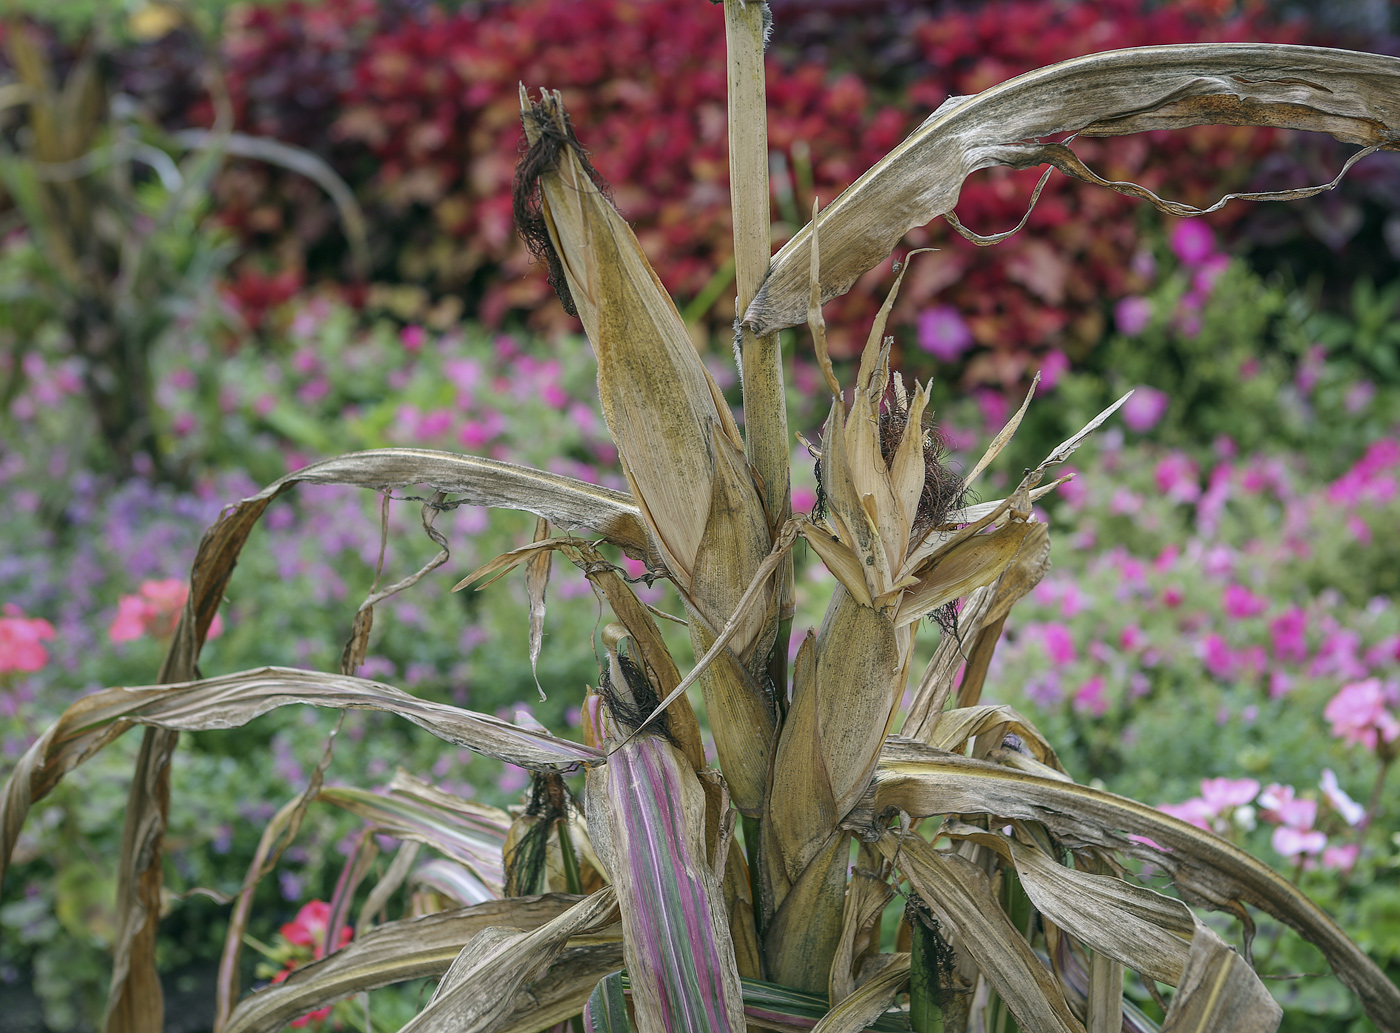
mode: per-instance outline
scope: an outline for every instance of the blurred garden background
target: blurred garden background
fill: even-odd
[[[729,341],[734,302],[727,181],[722,17],[703,0],[289,0],[267,3],[28,0],[8,6],[0,45],[0,777],[70,701],[101,686],[152,683],[184,596],[195,545],[223,507],[318,457],[391,444],[467,451],[624,486],[595,398],[591,351],[511,228],[511,181],[520,150],[517,85],[556,87],[721,386],[739,400]],[[1040,373],[1036,401],[986,492],[1002,487],[1121,392],[1137,388],[1118,418],[1074,458],[1076,478],[1042,502],[1055,569],[1014,614],[988,680],[988,697],[1021,708],[1046,734],[1076,778],[1154,803],[1233,838],[1301,883],[1391,975],[1400,975],[1400,777],[1386,779],[1400,739],[1400,154],[1383,151],[1361,161],[1335,190],[1295,204],[1234,202],[1207,218],[1174,221],[1128,198],[1053,176],[1023,231],[980,250],[939,224],[911,233],[902,248],[937,247],[914,258],[894,314],[897,369],[933,381],[939,420],[956,462],[968,467]],[[1271,40],[1400,53],[1400,18],[1388,2],[1334,5],[1236,0],[773,0],[776,29],[767,63],[776,244],[951,96],[976,92],[1032,68],[1098,49],[1189,41]],[[601,612],[581,574],[555,569],[536,691],[521,583],[450,595],[451,584],[484,560],[531,539],[532,520],[465,507],[441,514],[451,561],[380,608],[363,676],[512,719],[521,711],[575,735]],[[36,807],[0,896],[0,1031],[90,1030],[102,1015],[113,930],[114,867],[135,740],[129,735]],[[304,788],[336,724],[335,715],[293,706],[235,731],[186,734],[176,755],[161,948],[171,1029],[205,1030],[227,913],[268,818]],[[272,663],[335,669],[358,604],[376,578],[408,575],[434,554],[413,501],[391,502],[382,560],[379,496],[307,486],[276,504],[249,544],[202,662],[206,676]],[[1101,174],[1202,206],[1227,193],[1328,183],[1348,156],[1333,140],[1269,130],[1212,127],[1079,143],[1078,152]],[[359,819],[322,807],[259,890],[245,986],[296,962],[355,848]],[[336,736],[326,784],[385,785],[397,770],[487,804],[518,804],[526,772],[452,748],[382,714],[350,712]],[[1259,957],[1294,1031],[1371,1029],[1343,989],[1314,950],[1261,921]],[[1039,174],[996,168],[972,177],[956,212],[981,234],[1017,224]],[[893,277],[890,261],[825,311],[834,356],[853,357]],[[792,426],[815,439],[823,415],[807,334],[785,333]],[[829,575],[808,555],[799,561],[799,628],[818,622]],[[424,991],[376,992],[375,1028],[397,1029]],[[441,904],[464,891],[427,870],[412,891]],[[363,1016],[347,1008],[309,1022],[354,1029]],[[798,510],[815,503],[810,477],[793,488]]]

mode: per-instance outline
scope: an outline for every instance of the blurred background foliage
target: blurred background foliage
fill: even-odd
[[[620,487],[615,453],[596,407],[590,352],[511,230],[509,190],[519,146],[517,83],[563,89],[579,130],[724,388],[738,401],[728,342],[733,311],[720,18],[699,0],[319,0],[249,4],[23,0],[0,31],[0,775],[73,697],[103,685],[150,682],[197,539],[225,504],[322,455],[390,444],[454,449],[521,461]],[[1385,732],[1358,740],[1323,712],[1345,687],[1375,683],[1377,728],[1400,709],[1400,551],[1392,531],[1400,517],[1400,155],[1365,159],[1336,190],[1292,205],[1235,203],[1207,219],[1165,222],[1146,206],[1054,176],[1021,234],[981,250],[935,224],[905,242],[940,249],[914,259],[892,322],[904,375],[929,378],[954,462],[969,463],[1040,372],[1039,399],[999,465],[1002,485],[1124,389],[1139,390],[1116,425],[1078,456],[1078,477],[1043,506],[1056,540],[1055,573],[1014,616],[988,685],[1042,726],[1076,776],[1155,803],[1180,804],[1209,776],[1281,784],[1323,804],[1315,829],[1336,852],[1293,850],[1264,804],[1215,813],[1225,831],[1303,882],[1392,973],[1400,972],[1400,854]],[[1281,40],[1400,53],[1391,5],[1129,0],[773,1],[778,28],[769,58],[771,160],[778,244],[944,100],[1093,49],[1182,41]],[[537,693],[528,671],[523,587],[510,578],[477,595],[446,590],[477,563],[530,539],[531,521],[461,508],[440,517],[454,554],[448,566],[380,608],[365,674],[425,696],[575,731],[601,610],[580,576],[556,570]],[[0,900],[0,1030],[91,1029],[104,1001],[115,856],[131,743],[81,770],[34,814]],[[176,761],[162,956],[176,1029],[201,1029],[226,909],[214,899],[239,887],[264,820],[302,788],[335,722],[317,712],[282,712],[235,732],[188,735]],[[379,499],[305,487],[277,503],[245,553],[205,659],[206,675],[270,663],[332,668],[380,559]],[[1210,127],[1079,144],[1091,167],[1200,205],[1228,192],[1330,181],[1345,149],[1301,134]],[[346,716],[328,783],[384,784],[397,768],[493,804],[517,802],[525,775],[367,714]],[[330,896],[357,824],[319,811],[260,892],[252,934],[268,944],[305,902]],[[1018,222],[1035,176],[988,169],[963,189],[959,218],[986,234]],[[1277,980],[1289,1030],[1369,1029],[1335,982]],[[833,354],[850,359],[892,277],[889,262],[826,311]],[[390,503],[384,576],[412,572],[433,552],[412,499]],[[816,437],[818,382],[805,335],[786,335],[793,427]],[[1272,973],[1315,972],[1318,960],[1268,927]],[[817,623],[826,573],[808,558],[799,577],[799,625]],[[414,990],[373,994],[376,1025],[391,1030],[411,1012]],[[1327,805],[1322,771],[1370,809],[1364,824]],[[794,486],[799,509],[814,502],[809,476]]]

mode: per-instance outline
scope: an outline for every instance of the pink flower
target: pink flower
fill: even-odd
[[[117,616],[109,629],[109,639],[115,643],[132,641],[148,635],[158,639],[167,639],[172,636],[189,594],[189,583],[180,579],[144,580],[136,594],[119,597]],[[216,614],[208,631],[208,638],[213,639],[221,634],[223,625],[221,615]]]
[[[1323,852],[1321,859],[1321,863],[1324,868],[1341,871],[1350,871],[1355,865],[1360,855],[1360,843],[1346,844],[1327,846]]]
[[[1009,411],[1008,401],[1003,394],[988,390],[981,390],[974,393],[974,398],[982,414],[985,425],[989,433],[994,433],[1000,430],[1005,424]]]
[[[1157,464],[1154,474],[1158,489],[1169,499],[1176,502],[1190,503],[1200,498],[1202,490],[1199,480],[1199,469],[1196,463],[1180,451],[1170,453]]]
[[[1170,585],[1164,588],[1162,592],[1162,600],[1165,605],[1170,608],[1175,608],[1181,605],[1184,600],[1184,593],[1180,586]]]
[[[1215,253],[1215,234],[1209,226],[1196,219],[1184,219],[1172,226],[1169,236],[1169,245],[1179,260],[1188,265],[1198,265]]]
[[[18,605],[6,603],[0,611],[3,615],[0,619],[0,676],[12,672],[34,672],[42,669],[48,663],[48,652],[42,644],[56,635],[53,626],[46,620],[39,618],[26,618]]]
[[[1298,607],[1294,607],[1270,621],[1270,629],[1275,659],[1281,661],[1295,663],[1303,663],[1308,657],[1308,647],[1306,635],[1308,620],[1307,612]]]
[[[920,313],[917,319],[917,340],[921,349],[931,354],[941,362],[953,362],[973,345],[973,338],[970,330],[958,311],[950,306],[935,306]]]
[[[1110,703],[1105,694],[1105,679],[1101,676],[1094,676],[1082,685],[1076,692],[1073,698],[1073,705],[1076,712],[1087,713],[1094,717],[1102,717],[1109,711]]]
[[[1119,648],[1126,652],[1132,652],[1142,647],[1147,641],[1146,636],[1136,624],[1124,626],[1119,635]]]
[[[1226,615],[1233,619],[1244,619],[1262,614],[1269,608],[1269,602],[1267,598],[1253,594],[1247,587],[1236,584],[1228,585],[1223,594],[1223,605]]]
[[[1326,845],[1326,835],[1322,831],[1295,828],[1290,826],[1280,826],[1274,830],[1271,840],[1274,849],[1284,858],[1291,859],[1303,854],[1315,855],[1321,853]]]
[[[1157,804],[1157,810],[1187,822],[1203,830],[1210,831],[1212,819],[1216,817],[1216,811],[1203,799],[1199,797],[1194,797],[1179,804]]]
[[[1149,386],[1139,385],[1134,389],[1134,393],[1123,405],[1121,413],[1124,424],[1130,429],[1139,433],[1144,433],[1156,425],[1166,413],[1170,399],[1166,393]]]
[[[1217,814],[1232,808],[1251,803],[1260,790],[1260,784],[1255,780],[1249,778],[1234,780],[1223,778],[1202,780],[1201,786],[1203,800],[1212,807]]]
[[[1044,356],[1040,366],[1041,381],[1037,389],[1037,394],[1042,394],[1052,390],[1057,386],[1060,379],[1070,369],[1070,361],[1064,352],[1058,349],[1053,349]]]
[[[411,353],[415,353],[421,350],[426,340],[426,333],[423,327],[418,325],[409,325],[402,328],[400,335],[400,341],[405,350]]]
[[[1319,785],[1328,804],[1351,826],[1356,827],[1365,816],[1365,809],[1348,795],[1340,786],[1334,772],[1329,768],[1323,771]]]
[[[1374,751],[1380,742],[1392,743],[1400,736],[1400,723],[1386,707],[1386,700],[1380,679],[1371,678],[1345,685],[1324,708],[1324,716],[1331,722],[1333,734],[1350,743],[1361,744]]]
[[[1135,337],[1142,333],[1150,323],[1152,315],[1152,303],[1146,298],[1139,296],[1129,296],[1121,299],[1116,303],[1114,310],[1114,319],[1118,332],[1128,337]]]
[[[1235,655],[1221,635],[1212,633],[1206,636],[1198,647],[1199,656],[1207,671],[1214,677],[1223,681],[1233,680],[1237,667]]]
[[[1072,633],[1066,625],[1056,622],[1050,622],[1041,627],[1041,637],[1047,655],[1053,664],[1060,666],[1075,661],[1077,653]]]
[[[795,512],[811,512],[816,503],[816,494],[812,489],[798,486],[792,489],[792,506]]]
[[[1294,786],[1274,783],[1263,790],[1257,799],[1261,808],[1261,816],[1267,821],[1299,830],[1311,829],[1316,819],[1317,805],[1315,800],[1296,797]]]

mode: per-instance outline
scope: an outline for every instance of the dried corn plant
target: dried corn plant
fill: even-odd
[[[1142,198],[1175,215],[1199,213],[1128,183],[1105,183],[1076,158],[1066,139],[1220,122],[1325,131],[1368,152],[1400,143],[1400,60],[1334,50],[1250,44],[1148,48],[1094,55],[1023,75],[974,97],[953,98],[769,260],[761,4],[728,0],[731,161],[745,429],[743,433],[573,131],[558,93],[521,94],[527,148],[517,189],[517,218],[596,351],[600,398],[630,490],[624,493],[486,459],[401,449],[346,455],[308,467],[233,507],[206,535],[193,568],[190,599],[157,685],[103,690],[76,703],[25,755],[0,801],[4,860],[30,807],[76,766],[135,724],[145,726],[120,864],[120,926],[107,1026],[114,1033],[159,1030],[162,1010],[153,959],[170,757],[180,730],[235,727],[285,703],[393,712],[446,740],[533,770],[531,803],[512,817],[401,777],[382,795],[310,786],[272,821],[231,920],[215,1027],[227,1033],[271,1030],[346,995],[410,978],[437,977],[437,991],[407,1029],[534,1032],[567,1020],[588,1030],[1023,1030],[1052,1033],[1134,1030],[1275,1030],[1282,1014],[1250,963],[1250,908],[1275,916],[1314,943],[1381,1030],[1400,1031],[1400,993],[1373,962],[1287,880],[1227,842],[1143,805],[1075,783],[1037,730],[1011,708],[981,703],[983,681],[1008,611],[1046,572],[1050,543],[1030,504],[1058,483],[1045,479],[1112,410],[1057,447],[1004,499],[968,506],[965,493],[1017,428],[1024,406],[965,479],[942,467],[927,388],[891,371],[885,327],[894,291],[877,317],[852,383],[841,384],[826,353],[821,305],[887,256],[908,228],[952,213],[963,178],[986,165],[1041,165]],[[362,606],[339,674],[265,668],[201,680],[195,662],[242,545],[267,506],[298,482],[433,487],[423,529],[452,499],[534,513],[534,541],[467,576],[478,588],[522,566],[531,603],[531,660],[538,654],[549,565],[560,558],[581,568],[611,612],[598,688],[585,702],[586,742],[432,702],[353,675],[378,598],[407,588],[447,554]],[[253,888],[317,800],[351,810],[406,843],[361,908],[355,941],[240,1001],[237,957]],[[817,455],[824,503],[814,515],[792,515],[778,329],[807,322],[831,400]],[[678,590],[695,657],[676,658],[603,545],[642,559]],[[793,544],[801,537],[837,579],[821,628],[804,631],[789,673]],[[962,601],[955,626],[918,677],[910,665],[923,618]],[[376,924],[385,900],[408,881],[446,910]],[[1234,913],[1245,929],[1242,951],[1228,946],[1188,905]],[[1164,1007],[1160,1028],[1124,999],[1125,975],[1136,972]],[[720,767],[706,766],[702,729],[685,691],[699,686]],[[331,908],[346,916],[369,862],[355,858]],[[1170,876],[1174,897],[1143,886],[1134,861]],[[587,773],[581,806],[560,776]],[[907,903],[894,931],[889,905],[897,892]]]

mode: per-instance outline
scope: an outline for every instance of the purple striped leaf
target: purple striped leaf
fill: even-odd
[[[744,1033],[745,1018],[738,971],[720,883],[706,856],[704,791],[686,757],[662,737],[643,734],[610,753],[607,764],[589,770],[587,789],[588,826],[597,852],[617,891],[624,933],[624,954],[631,984],[637,1027],[641,1033]]]

